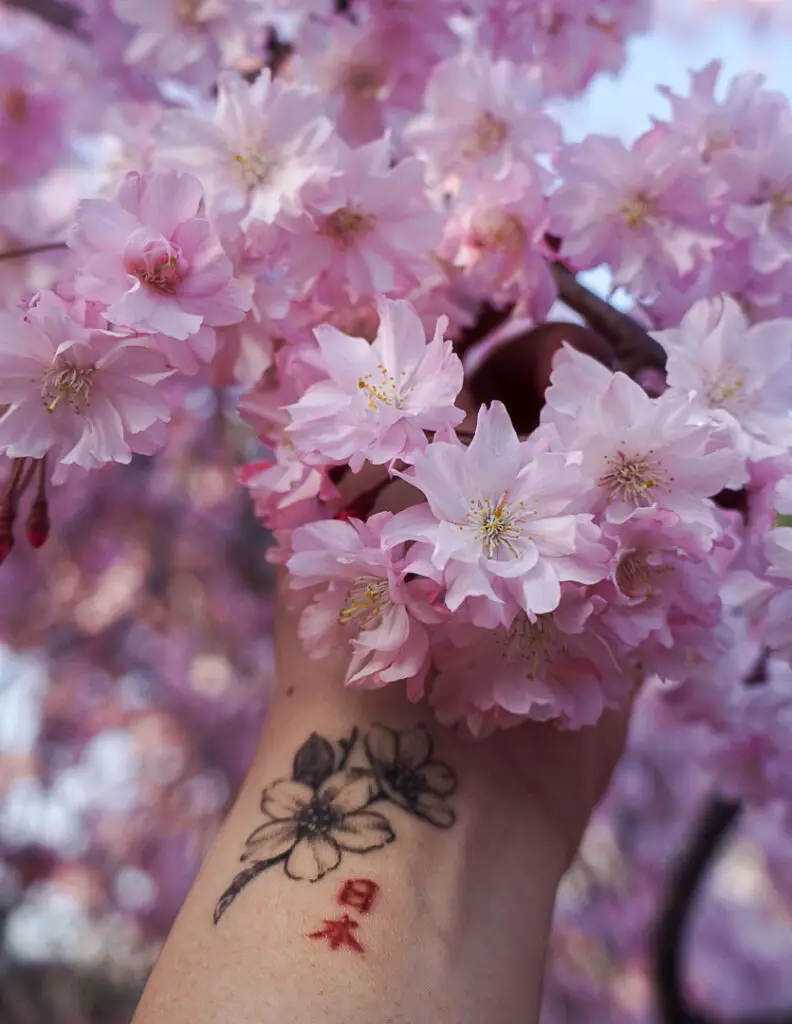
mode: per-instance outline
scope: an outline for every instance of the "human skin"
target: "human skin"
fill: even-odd
[[[364,693],[343,688],[344,652],[318,662],[307,658],[296,636],[296,616],[280,597],[276,630],[276,690],[259,747],[244,785],[186,901],[147,986],[133,1024],[430,1024],[525,1024],[538,1018],[544,963],[557,887],[622,750],[629,709],[606,713],[596,727],[564,733],[547,724],[529,724],[474,741],[441,728],[425,705],[410,705],[399,686]],[[450,790],[435,823],[379,796],[373,808],[393,838],[367,851],[341,849],[338,863],[316,881],[289,877],[280,859],[240,890],[214,923],[219,898],[251,860],[241,861],[249,837],[272,817],[261,812],[262,791],[291,776],[295,755],[315,732],[323,749],[357,729],[362,738],[377,724],[416,737],[424,726],[434,741],[432,760],[441,762]],[[361,879],[378,887],[375,902],[366,910],[339,904],[345,882]],[[364,746],[361,738],[349,763],[359,763]],[[333,927],[346,934],[333,949]]]

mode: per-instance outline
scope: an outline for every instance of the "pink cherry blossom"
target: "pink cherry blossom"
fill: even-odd
[[[657,131],[643,135],[628,149],[620,139],[593,135],[560,150],[556,163],[563,182],[550,199],[551,230],[562,238],[561,254],[577,268],[586,269],[607,261],[612,267],[614,284],[632,289],[638,297],[653,297],[665,281],[689,274],[722,242],[710,223],[710,200],[722,188],[708,177],[695,150],[681,150],[677,141]]]
[[[781,526],[769,531],[765,541],[764,552],[768,565],[766,575],[769,585],[749,604],[749,611],[757,634],[778,654],[792,664],[792,632],[789,627],[792,614],[792,532],[791,526]]]
[[[609,550],[599,542],[599,532],[582,506],[589,483],[578,467],[560,453],[537,452],[531,443],[520,441],[502,403],[496,402],[480,410],[474,437],[468,447],[455,437],[431,442],[424,451],[413,456],[413,468],[403,476],[426,495],[427,501],[397,514],[384,532],[385,544],[417,542],[411,553],[412,569],[431,578],[439,576],[447,587],[446,604],[452,612],[465,605],[475,623],[488,628],[500,624],[508,628],[520,609],[532,616],[554,611],[560,599],[563,581],[594,583],[606,576]]]
[[[78,212],[77,223],[69,242],[79,262],[75,285],[86,298],[105,304],[107,318],[118,326],[158,336],[157,343],[172,366],[186,373],[196,372],[200,361],[208,361],[215,352],[215,327],[241,322],[252,302],[246,289],[233,276],[233,266],[207,221],[197,216],[202,198],[201,184],[195,176],[171,171],[141,175],[130,173],[124,178],[113,200],[84,200]]]
[[[319,88],[328,99],[328,110],[341,137],[351,145],[360,145],[379,139],[386,129],[385,118],[390,108],[396,68],[404,51],[393,45],[393,38],[382,31],[376,20],[355,24],[337,17],[330,25],[318,20],[306,21],[298,35],[296,48],[298,56],[293,66],[296,74]]]
[[[713,559],[708,558],[709,543],[699,530],[689,527],[674,514],[650,509],[638,509],[628,521],[618,526],[607,524],[602,531],[617,548],[611,581],[597,590],[608,602],[602,615],[603,624],[616,635],[621,643],[631,650],[642,646],[642,662],[647,671],[652,669],[651,652],[658,643],[668,648],[673,645],[673,633],[668,623],[672,612],[707,628],[717,627],[721,620],[720,592],[722,577]]]
[[[106,461],[129,462],[140,434],[145,445],[145,431],[170,418],[170,407],[157,383],[170,376],[160,353],[110,332],[87,327],[72,319],[64,302],[51,292],[42,292],[27,311],[0,314],[0,402],[8,407],[0,420],[0,449],[10,456],[39,458],[50,451],[61,462],[91,469]]]
[[[792,171],[789,166],[792,155],[792,119],[787,114],[787,122],[782,131],[774,135],[770,143],[751,154],[749,161],[742,161],[740,167],[742,172],[739,189],[734,190],[725,219],[725,228],[734,238],[747,240],[750,245],[752,266],[761,273],[772,273],[792,260]]]
[[[451,176],[501,179],[514,162],[527,163],[536,175],[547,177],[536,162],[536,155],[553,151],[561,134],[554,121],[539,109],[542,89],[539,74],[507,60],[494,61],[484,52],[466,51],[438,64],[430,78],[425,95],[425,112],[411,121],[404,131],[405,142],[427,163],[433,180],[440,182]]]
[[[24,58],[24,51],[21,45],[17,54],[14,48],[0,52],[0,174],[0,181],[3,187],[26,183],[48,171],[63,153],[68,143],[65,133],[68,126],[64,121],[66,103],[55,82],[44,80]]]
[[[524,164],[514,164],[501,180],[480,183],[468,193],[462,191],[456,200],[456,211],[447,224],[445,238],[437,254],[463,270],[465,287],[498,307],[514,303],[516,314],[526,309],[537,322],[547,315],[556,297],[556,289],[546,260],[541,251],[547,224],[546,204],[540,183]]]
[[[298,451],[337,463],[348,460],[353,471],[358,471],[365,461],[384,463],[399,459],[411,461],[426,444],[425,431],[435,431],[458,424],[465,414],[453,404],[462,385],[462,364],[443,335],[446,319],[439,320],[431,340],[427,342],[423,326],[413,308],[405,300],[382,300],[378,306],[380,325],[375,340],[371,344],[363,338],[349,336],[326,324],[314,331],[327,378],[312,385],[298,401],[289,406],[291,440]]]
[[[314,587],[313,598],[302,614],[299,633],[313,657],[323,657],[349,642],[352,656],[344,680],[351,686],[376,687],[405,680],[408,693],[413,700],[419,699],[430,663],[430,649],[426,624],[442,619],[442,612],[434,609],[429,598],[438,591],[436,587],[427,588],[421,581],[407,581],[403,545],[383,549],[380,538],[393,513],[385,512],[370,517],[365,523],[359,520],[317,522],[298,527],[292,535],[292,554],[287,563],[293,588]]]
[[[490,46],[496,55],[541,66],[547,91],[573,95],[583,89],[594,75],[604,71],[616,75],[624,64],[626,38],[632,34],[646,31],[650,23],[650,5],[648,0],[605,0],[592,8],[572,0],[549,0],[540,4],[532,0],[508,0],[504,2],[473,0],[473,7],[483,15],[483,22],[479,34],[480,43]]]
[[[625,523],[640,507],[674,512],[683,522],[699,524],[716,537],[720,531],[708,499],[736,480],[744,478],[742,458],[732,449],[718,445],[712,429],[696,418],[694,402],[685,392],[671,388],[655,399],[648,396],[641,387],[621,372],[614,373],[608,385],[589,398],[578,390],[582,382],[577,376],[559,378],[551,387],[548,403],[551,408],[579,401],[578,418],[548,414],[547,421],[558,430],[563,445],[580,451],[581,470],[594,482],[591,509],[613,524]],[[565,388],[573,389],[564,396]]]
[[[751,326],[735,301],[726,296],[718,299],[698,301],[685,315],[679,328],[654,333],[668,353],[667,376],[669,384],[694,394],[694,405],[701,407],[713,424],[722,424],[736,433],[735,443],[752,457],[773,454],[779,445],[785,449],[792,446],[792,384],[782,371],[792,363],[792,319],[768,321]]]
[[[494,726],[512,726],[526,720],[553,721],[573,730],[597,721],[605,707],[616,707],[628,694],[632,678],[617,661],[597,618],[603,602],[587,598],[582,588],[565,583],[559,603],[553,611],[530,617],[521,611],[509,626],[486,630],[466,628],[448,629],[451,641],[436,646],[434,657],[439,670],[430,698],[440,720],[447,724],[463,723],[475,734],[490,732]]]
[[[332,165],[333,124],[326,115],[324,102],[316,89],[275,79],[266,68],[250,85],[234,72],[223,72],[218,79],[218,95],[211,120],[186,110],[169,111],[163,119],[157,153],[159,165],[189,171],[199,167],[208,202],[212,209],[244,210],[257,219],[271,221],[286,202],[293,201],[297,191],[323,167]]]
[[[112,0],[112,7],[118,18],[136,29],[125,53],[125,61],[134,66],[142,66],[156,77],[179,76],[200,87],[208,86],[224,60],[231,61],[245,52],[245,3],[241,0],[187,0],[181,3],[174,0]]]
[[[726,164],[737,165],[732,156],[739,150],[753,150],[764,145],[777,129],[789,105],[782,94],[764,89],[765,75],[747,72],[731,79],[722,101],[715,93],[723,66],[721,61],[713,60],[700,70],[690,72],[690,95],[674,94],[668,86],[659,86],[657,90],[669,100],[673,116],[668,128],[685,144],[697,147],[703,160],[721,175],[728,172]]]
[[[423,168],[421,162],[408,156],[393,165],[390,142],[385,138],[355,149],[340,149],[334,172],[316,175],[300,191],[297,211],[282,210],[276,222],[283,232],[285,254],[291,273],[305,284],[312,283],[320,299],[345,293],[354,301],[361,296],[404,293],[419,283],[422,274],[430,270],[429,253],[440,240],[441,218],[431,205],[423,188]]]

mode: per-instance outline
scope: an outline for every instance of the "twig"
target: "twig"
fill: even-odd
[[[691,915],[695,908],[701,885],[724,843],[738,822],[742,809],[740,802],[714,797],[710,801],[672,878],[668,897],[655,934],[654,959],[654,976],[660,1021],[664,1024],[722,1024],[718,1019],[690,1005],[684,986],[684,966],[687,931]],[[792,1012],[778,1015],[759,1016],[740,1020],[735,1024],[792,1024]]]
[[[650,366],[664,370],[666,359],[665,350],[632,317],[618,310],[580,283],[574,273],[559,260],[548,261],[559,292],[559,298],[582,317],[596,331],[611,343],[623,370],[629,374]]]
[[[28,247],[0,252],[0,261],[9,261],[23,258],[57,250],[65,250],[67,247],[66,242],[50,242]]]
[[[79,8],[63,0],[5,0],[6,5],[30,12],[56,27],[75,34],[81,34],[78,27],[78,22],[84,14]]]

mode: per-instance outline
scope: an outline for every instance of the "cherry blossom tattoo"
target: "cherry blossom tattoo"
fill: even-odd
[[[213,917],[216,925],[242,890],[263,872],[280,864],[289,879],[316,882],[338,867],[345,853],[368,853],[382,848],[397,839],[392,822],[383,811],[394,806],[438,828],[447,829],[455,822],[455,812],[447,802],[457,788],[457,775],[447,764],[434,758],[434,744],[424,724],[401,731],[376,723],[361,737],[356,727],[349,736],[334,743],[314,732],[296,752],[290,778],[280,778],[263,790],[260,807],[267,820],[248,836],[240,861],[247,866],[239,872],[217,902]]]

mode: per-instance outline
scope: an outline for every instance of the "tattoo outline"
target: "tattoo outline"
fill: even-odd
[[[260,804],[261,810],[268,820],[248,836],[240,861],[250,865],[238,873],[218,900],[213,917],[216,925],[238,895],[260,874],[282,863],[286,876],[294,880],[318,881],[340,865],[344,852],[367,853],[392,843],[397,838],[389,818],[371,804],[392,805],[441,829],[448,829],[456,820],[455,812],[446,802],[457,789],[457,774],[444,762],[434,759],[434,743],[424,724],[400,731],[375,722],[361,739],[357,728],[335,744],[314,731],[296,753],[290,778],[279,778],[263,790]],[[363,753],[363,763],[349,766],[351,757]]]

